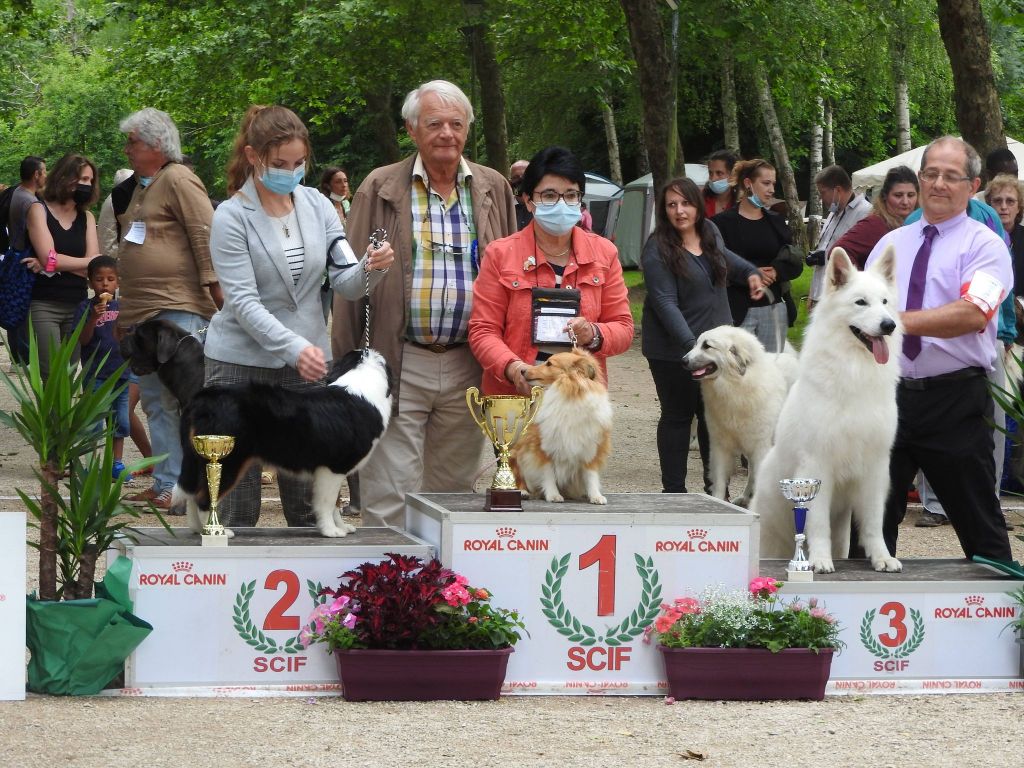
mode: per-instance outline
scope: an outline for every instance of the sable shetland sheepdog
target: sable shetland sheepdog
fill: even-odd
[[[209,500],[204,461],[195,451],[190,440],[194,434],[231,435],[236,439],[233,451],[222,459],[221,497],[228,494],[253,460],[289,473],[312,475],[314,481],[312,504],[319,532],[326,537],[343,537],[356,529],[342,520],[335,506],[344,475],[363,466],[388,425],[392,404],[392,375],[383,357],[374,350],[357,350],[347,354],[331,368],[327,387],[300,392],[260,383],[206,387],[196,395],[180,420],[183,453],[182,470],[173,496],[175,503],[186,501],[190,529],[201,532],[199,509],[209,511]]]
[[[520,488],[534,498],[541,497],[550,502],[561,502],[566,498],[585,498],[592,504],[607,504],[607,499],[601,493],[599,473],[608,458],[611,445],[612,408],[599,366],[593,356],[584,351],[575,350],[555,354],[542,364],[529,368],[525,376],[530,385],[544,387],[543,399],[533,422],[513,448],[510,462]]]

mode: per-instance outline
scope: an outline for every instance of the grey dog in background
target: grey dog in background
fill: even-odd
[[[129,362],[132,372],[140,376],[156,373],[162,383],[178,400],[183,409],[203,386],[204,378],[204,356],[202,343],[194,336],[170,321],[157,319],[143,321],[121,339],[120,346],[122,356]]]

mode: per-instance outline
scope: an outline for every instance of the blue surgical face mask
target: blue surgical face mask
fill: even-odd
[[[580,206],[570,206],[562,200],[554,205],[536,205],[534,213],[534,219],[543,230],[551,235],[560,236],[569,233],[572,229],[581,219],[582,215]]]
[[[712,193],[719,195],[725,193],[729,188],[729,183],[728,179],[720,179],[708,182],[708,186]]]
[[[752,205],[759,209],[763,209],[765,206],[762,200],[753,192],[752,187],[747,187],[747,201]]]
[[[139,183],[143,188],[147,187],[151,184],[153,180],[153,176],[140,176],[139,179]]]
[[[266,168],[260,178],[261,183],[270,191],[276,194],[285,195],[291,194],[304,178],[305,170],[304,162],[293,171],[274,168]]]

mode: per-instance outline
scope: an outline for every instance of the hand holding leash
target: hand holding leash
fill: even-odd
[[[369,297],[370,291],[370,284],[369,271],[374,256],[378,256],[387,263],[379,270],[387,271],[394,259],[393,250],[387,240],[388,232],[383,228],[377,228],[370,234],[369,239],[367,266],[364,276],[364,298],[365,302],[364,321],[363,350],[370,350],[370,313],[371,309]]]
[[[323,352],[317,345],[310,345],[303,349],[299,354],[296,365],[296,369],[299,374],[305,381],[314,382],[318,381],[326,375],[327,369]]]

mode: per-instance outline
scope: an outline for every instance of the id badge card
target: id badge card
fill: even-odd
[[[577,289],[533,288],[531,292],[532,306],[532,345],[537,346],[559,346],[572,347],[572,342],[566,330],[567,323],[580,313],[580,293]]]
[[[138,220],[134,220],[131,225],[128,231],[124,236],[124,240],[131,243],[140,244],[144,244],[146,233],[146,226],[144,221]]]

